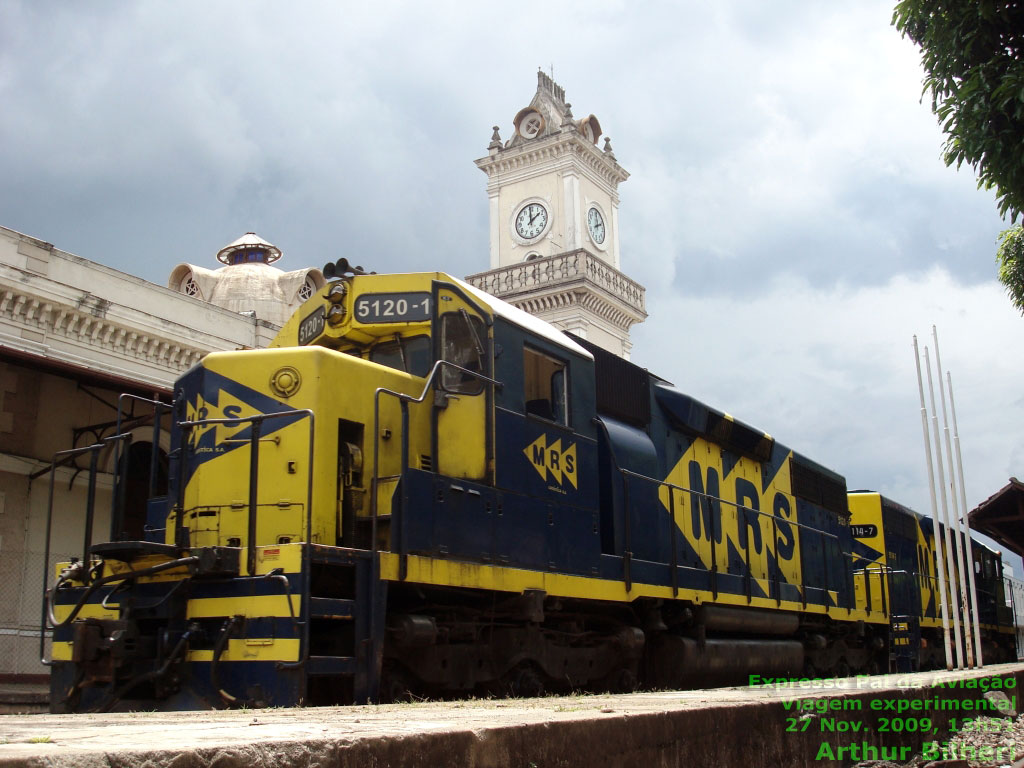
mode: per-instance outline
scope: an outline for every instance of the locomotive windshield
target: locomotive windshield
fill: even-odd
[[[369,359],[374,362],[421,377],[426,377],[430,370],[432,362],[431,357],[431,348],[429,336],[423,335],[411,337],[403,337],[396,334],[395,339],[391,341],[383,341],[371,348]]]
[[[463,310],[462,311],[444,313],[441,319],[441,344],[444,359],[469,371],[480,372],[485,370],[484,360],[485,348],[482,341],[486,336],[483,321]],[[483,389],[483,382],[479,379],[457,370],[445,366],[442,373],[442,382],[445,390],[465,394],[479,394]]]

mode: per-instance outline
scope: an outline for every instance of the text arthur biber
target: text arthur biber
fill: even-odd
[[[906,676],[888,675],[847,678],[769,678],[751,674],[749,686],[772,690],[781,696],[785,715],[783,727],[787,733],[819,733],[823,736],[815,758],[820,761],[893,760],[903,762],[910,760],[918,753],[926,760],[963,759],[996,765],[1015,762],[1018,749],[1013,742],[999,746],[977,746],[958,744],[954,740],[957,735],[973,731],[1009,730],[1013,720],[1002,719],[1007,712],[1016,711],[1016,680],[1012,677],[986,677],[943,681],[924,689]],[[814,696],[816,692],[831,691],[849,693],[879,691],[877,696]],[[918,748],[903,745],[883,746],[874,742],[914,740],[922,745]],[[985,697],[990,690],[1004,692],[1000,697]],[[906,695],[912,688],[916,695]]]

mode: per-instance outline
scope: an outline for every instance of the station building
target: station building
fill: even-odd
[[[250,232],[217,252],[218,270],[183,263],[174,269],[165,287],[68,253],[36,238],[0,226],[0,682],[31,682],[47,675],[40,662],[40,632],[44,568],[52,570],[56,562],[82,556],[89,455],[78,457],[53,473],[54,510],[52,546],[47,563],[44,558],[52,460],[57,452],[96,444],[116,433],[120,393],[169,402],[174,380],[210,351],[265,347],[294,308],[326,282],[320,270],[309,268],[285,272],[274,266],[282,251]],[[154,453],[151,411],[138,402],[122,401],[121,423],[134,435],[128,454],[129,467],[149,464]],[[114,448],[108,445],[98,453],[95,539],[109,539]],[[167,432],[155,447],[158,465],[166,464]]]

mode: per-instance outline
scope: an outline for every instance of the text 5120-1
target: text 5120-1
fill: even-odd
[[[358,322],[366,324],[371,323],[420,322],[430,320],[430,311],[431,297],[429,293],[421,292],[412,292],[408,293],[384,293],[364,294],[355,299],[355,316]]]

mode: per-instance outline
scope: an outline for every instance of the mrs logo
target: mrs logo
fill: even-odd
[[[187,406],[187,421],[203,421],[207,419],[242,419],[259,414],[257,410],[227,392],[221,391],[209,402],[199,393],[195,402],[189,402]],[[233,423],[202,424],[192,429],[189,436],[189,448],[196,453],[223,453],[238,440],[238,435],[244,430],[249,434],[249,422],[240,421]],[[207,436],[212,432],[212,438]]]
[[[563,450],[560,438],[548,446],[546,435],[542,434],[524,450],[524,454],[543,480],[547,480],[549,475],[560,488],[567,480],[575,490],[577,486],[577,465],[576,444],[572,443]]]
[[[249,444],[252,436],[252,422],[246,419],[261,414],[267,415],[292,410],[289,406],[213,371],[199,368],[182,379],[181,386],[186,403],[185,408],[186,421],[201,422],[207,419],[239,419],[220,423],[199,423],[190,430],[188,445],[189,460],[187,464],[186,477],[191,477],[201,464]],[[290,414],[263,421],[260,434],[264,437],[294,423],[302,418],[302,413]]]

